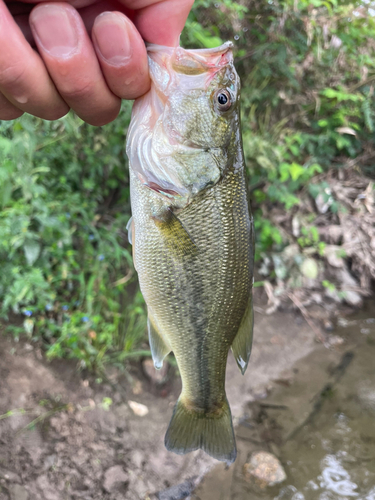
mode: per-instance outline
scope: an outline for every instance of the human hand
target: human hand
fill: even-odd
[[[71,108],[85,121],[93,125],[103,125],[115,119],[119,112],[122,99],[133,99],[145,93],[150,87],[147,57],[144,41],[170,46],[177,45],[179,37],[194,0],[72,0],[62,3],[34,0],[15,1],[0,0],[0,120],[13,120],[25,112],[49,120],[57,119],[65,115]]]

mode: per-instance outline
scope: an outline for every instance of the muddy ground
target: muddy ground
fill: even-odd
[[[157,388],[135,365],[125,372],[109,371],[108,380],[100,382],[94,376],[77,371],[75,362],[61,360],[47,363],[39,347],[26,342],[15,343],[9,336],[2,335],[0,341],[0,500],[66,500],[70,499],[101,500],[133,500],[148,499],[175,500],[186,498],[216,462],[202,452],[195,452],[185,456],[177,456],[166,451],[163,444],[164,435],[176,400],[180,391],[180,381],[171,369],[169,379],[165,385]],[[293,375],[293,365],[316,349],[325,349],[316,342],[315,334],[300,314],[278,312],[270,316],[256,312],[254,346],[250,366],[243,378],[230,354],[227,372],[227,391],[237,432],[241,432],[241,423],[246,405],[251,401],[262,398]],[[135,414],[129,400],[147,406],[148,414],[141,416]]]

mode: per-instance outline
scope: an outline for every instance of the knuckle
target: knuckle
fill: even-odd
[[[61,111],[57,111],[53,110],[53,111],[46,113],[45,116],[42,117],[44,120],[53,121],[57,120],[65,116],[68,112],[67,110]]]
[[[17,87],[24,82],[27,78],[28,65],[17,63],[16,64],[10,65],[4,68],[0,67],[0,85],[3,89],[11,92],[15,87]]]
[[[5,109],[0,107],[0,121],[6,121],[13,120],[18,118],[24,114],[22,110],[18,110],[17,108],[11,108]]]
[[[137,76],[129,83],[124,83],[127,79],[124,77],[118,78],[107,78],[108,85],[112,92],[117,96],[122,99],[132,100],[137,98],[141,96],[147,92],[150,88],[150,80],[148,76],[148,71],[142,71],[143,67],[134,69],[134,73],[138,72]],[[121,72],[118,76],[122,76]]]
[[[50,108],[45,110],[45,111],[41,117],[42,118],[46,120],[51,121],[57,120],[63,117],[69,112],[69,107],[66,105],[62,105],[64,106],[60,106],[50,107]]]
[[[96,126],[103,126],[113,121],[117,118],[118,115],[120,110],[120,106],[118,106],[118,107],[110,109],[106,109],[100,112],[96,112],[95,116],[86,117],[82,117],[85,121],[91,125]]]
[[[69,85],[64,86],[64,88],[60,88],[60,92],[65,98],[70,100],[85,99],[89,98],[94,96],[95,92],[95,88],[96,86],[95,82],[89,81],[81,81],[79,82],[73,82]]]
[[[17,108],[12,104],[0,93],[0,120],[4,121],[13,120],[22,116],[23,112],[23,111]]]

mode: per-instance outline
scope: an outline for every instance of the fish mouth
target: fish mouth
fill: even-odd
[[[146,44],[149,58],[159,62],[162,66],[167,67],[179,74],[194,76],[210,73],[213,74],[225,66],[233,62],[233,52],[232,54],[233,43],[229,41],[220,46],[212,48],[194,49],[185,49],[181,47],[169,47],[152,44]]]
[[[195,54],[201,56],[212,56],[224,54],[233,48],[234,46],[233,42],[228,41],[223,44],[217,47],[212,48],[192,49],[182,49],[191,54]],[[147,52],[157,52],[163,50],[167,50],[172,52],[177,49],[181,49],[181,47],[169,47],[150,43],[146,43]]]
[[[189,53],[194,54],[201,56],[208,57],[213,56],[222,55],[226,53],[234,47],[234,44],[230,41],[226,42],[220,46],[212,48],[208,48],[196,49],[188,50]]]

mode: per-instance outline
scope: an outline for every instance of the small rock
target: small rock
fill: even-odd
[[[132,390],[133,394],[136,395],[142,394],[143,391],[142,384],[139,380],[136,380],[133,385]]]
[[[44,471],[46,471],[52,468],[56,462],[57,458],[57,456],[56,454],[52,454],[52,455],[47,456],[44,461],[43,468]]]
[[[315,259],[311,258],[306,258],[302,263],[300,267],[300,269],[303,275],[308,278],[313,279],[313,280],[317,278],[319,271],[318,265]]]
[[[0,468],[0,479],[2,478],[13,483],[19,483],[22,481],[21,480],[20,476],[15,473],[1,467]]]
[[[341,336],[335,335],[331,335],[328,339],[328,345],[332,347],[339,346],[345,343],[344,339]]]
[[[342,256],[343,254],[343,248],[339,246],[335,245],[327,245],[324,249],[324,255],[330,265],[337,268],[341,268],[344,267],[345,262]]]
[[[132,401],[129,400],[128,403],[130,407],[136,415],[142,417],[148,414],[149,412],[148,407],[140,403],[139,403]]]
[[[143,361],[142,365],[144,371],[146,375],[151,381],[153,383],[157,385],[161,385],[166,382],[169,365],[165,360],[162,367],[159,371],[155,368],[152,359],[148,358]]]
[[[119,489],[122,485],[128,481],[128,476],[120,465],[118,465],[110,468],[105,472],[104,476],[104,480],[103,487],[106,491],[110,493],[115,491]]]
[[[26,490],[22,485],[14,484],[9,487],[9,489],[11,500],[28,500],[29,496],[28,492]]]
[[[45,500],[62,500],[62,498],[60,494],[56,489],[56,488],[50,480],[47,475],[43,474],[43,475],[39,476],[36,481],[37,485],[42,493]]]
[[[188,480],[183,483],[171,487],[158,493],[158,500],[183,500],[189,497],[195,488],[196,484],[196,478]]]
[[[334,326],[332,322],[328,319],[324,319],[323,321],[323,325],[326,332],[332,332],[334,330]]]
[[[316,206],[320,214],[325,214],[334,201],[332,195],[331,197],[331,192],[330,188],[326,188],[324,195],[323,193],[319,193],[315,200]]]
[[[250,482],[255,481],[258,486],[262,488],[269,486],[274,486],[283,482],[286,478],[286,474],[279,460],[273,455],[267,452],[261,451],[252,454],[250,461],[244,465],[244,471],[245,479]]]
[[[292,220],[292,233],[295,238],[298,238],[300,235],[300,229],[301,223],[300,218],[296,215],[295,215]]]
[[[141,469],[142,467],[142,465],[145,460],[144,454],[139,450],[134,450],[131,454],[131,460],[135,465],[137,468]]]
[[[358,388],[358,395],[359,401],[362,407],[363,408],[372,412],[375,412],[375,389],[365,381]]]
[[[363,302],[362,298],[359,293],[349,289],[352,288],[359,288],[357,281],[355,279],[346,268],[340,270],[340,272],[338,275],[340,280],[342,284],[341,289],[344,293],[344,297],[346,302],[350,305],[356,307],[360,307]]]

